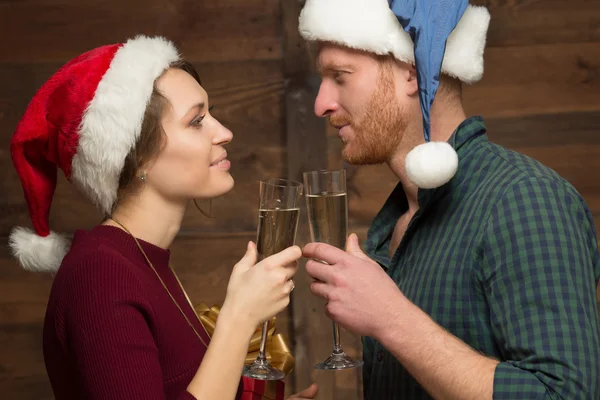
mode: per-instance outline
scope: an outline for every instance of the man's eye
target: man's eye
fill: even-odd
[[[334,71],[333,77],[336,82],[341,83],[345,80],[343,78],[345,74],[345,73],[341,71],[336,71],[335,73]]]

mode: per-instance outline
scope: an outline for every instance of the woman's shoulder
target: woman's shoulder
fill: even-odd
[[[64,259],[54,278],[49,299],[47,313],[53,315],[80,314],[76,310],[94,310],[94,315],[110,312],[115,307],[128,306],[134,306],[139,309],[152,309],[147,297],[145,277],[134,261],[114,243],[110,240],[86,231],[76,231],[71,247]]]
[[[70,248],[62,262],[54,280],[54,286],[61,286],[65,291],[70,287],[76,287],[78,291],[82,288],[97,291],[102,290],[103,287],[110,286],[112,291],[124,285],[130,290],[136,287],[141,287],[139,269],[135,260],[113,239],[92,230],[90,231],[76,231]]]
[[[115,243],[108,239],[85,231],[76,231],[70,248],[54,278],[47,307],[45,321],[45,330],[49,338],[64,338],[67,331],[88,334],[80,329],[87,329],[95,324],[118,325],[130,323],[142,314],[144,319],[153,317],[154,311],[143,274],[132,258]]]
[[[100,236],[91,231],[76,231],[70,248],[62,262],[59,271],[76,270],[82,268],[85,263],[87,269],[93,270],[109,266],[116,268],[123,267],[131,262],[118,248],[110,239]]]

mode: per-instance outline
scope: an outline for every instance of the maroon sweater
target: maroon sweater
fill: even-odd
[[[44,327],[43,347],[46,366],[56,400],[88,399],[93,400],[195,400],[186,388],[197,371],[206,349],[183,317],[150,267],[131,236],[116,227],[98,226],[89,231],[77,231],[70,250],[55,277],[47,309]],[[168,288],[206,343],[209,339],[188,303],[168,265],[170,252],[146,242],[139,240],[146,253]],[[237,397],[241,396],[241,380]]]

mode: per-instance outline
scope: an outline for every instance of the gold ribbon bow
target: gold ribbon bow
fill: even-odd
[[[287,340],[283,334],[275,334],[276,330],[276,317],[273,317],[269,323],[269,328],[267,336],[266,351],[266,357],[272,366],[283,371],[286,376],[290,374],[295,365],[295,359],[292,354]],[[212,337],[220,310],[220,307],[216,305],[210,308],[206,304],[202,303],[195,307],[195,311],[197,315],[210,337]],[[258,356],[260,346],[262,329],[262,324],[260,324],[252,335],[245,362],[246,365],[251,364]]]

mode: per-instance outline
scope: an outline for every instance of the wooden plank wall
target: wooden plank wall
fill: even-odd
[[[596,225],[600,229],[600,181],[598,173],[600,166],[600,2],[596,0],[575,0],[567,2],[560,0],[472,0],[471,4],[486,5],[492,14],[485,56],[484,78],[477,84],[464,88],[464,97],[467,113],[471,115],[482,115],[487,123],[491,140],[531,156],[554,169],[573,184],[585,198],[595,217]],[[359,167],[346,165],[340,158],[341,147],[336,131],[328,127],[328,168],[347,168],[349,177],[350,229],[358,233],[362,244],[370,222],[396,184],[396,178],[385,165]],[[307,299],[303,305],[317,311],[310,313],[311,329],[296,332],[295,341],[305,344],[301,349],[311,356],[306,369],[327,354],[331,346],[331,323],[322,314],[322,302]],[[326,399],[349,400],[362,399],[360,371],[331,374],[311,373],[328,395]],[[345,350],[354,355],[361,354],[360,338],[343,330],[342,343]],[[301,316],[296,307],[294,313],[295,320]],[[600,306],[600,290],[597,298]],[[309,382],[307,376],[301,382]]]
[[[23,272],[10,257],[6,244],[11,227],[18,225],[31,226],[18,178],[11,164],[8,144],[15,126],[30,99],[40,85],[68,59],[95,46],[122,41],[139,33],[164,35],[178,44],[184,57],[196,65],[214,107],[213,114],[234,133],[234,140],[228,147],[236,186],[231,193],[213,202],[212,211],[215,217],[209,220],[192,207],[187,214],[182,233],[172,247],[173,261],[193,302],[222,303],[231,267],[244,253],[246,241],[255,237],[258,179],[268,176],[284,176],[286,171],[284,129],[284,81],[281,12],[281,0],[229,0],[207,1],[175,0],[127,0],[25,0],[0,3],[0,130],[0,249],[0,397],[9,400],[44,400],[53,398],[44,366],[41,345],[42,324],[52,276]],[[51,229],[68,233],[78,228],[89,228],[100,221],[101,216],[61,175],[51,214]],[[288,312],[278,318],[279,330],[289,334]]]

